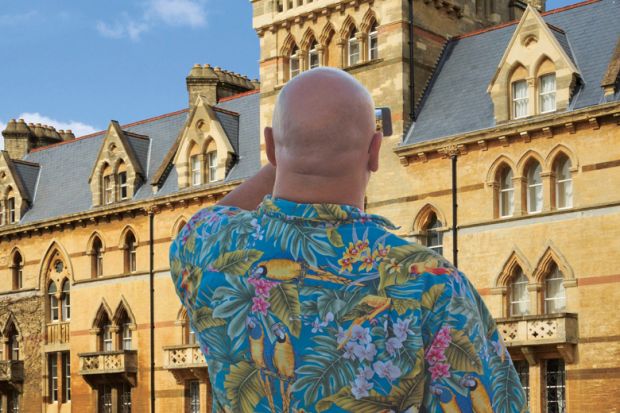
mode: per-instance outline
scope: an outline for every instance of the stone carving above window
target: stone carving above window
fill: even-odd
[[[535,8],[528,6],[519,23],[507,47],[487,90],[493,102],[496,123],[498,123],[567,109],[571,97],[580,76],[580,72],[573,59],[566,33],[560,28],[547,24]]]

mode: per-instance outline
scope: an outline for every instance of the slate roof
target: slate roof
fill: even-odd
[[[495,127],[493,105],[487,90],[505,50],[517,26],[513,24],[485,31],[475,35],[457,37],[446,44],[442,57],[423,97],[415,124],[407,133],[401,146],[435,140],[454,135]],[[569,103],[569,111],[599,104],[611,100],[605,99],[600,83],[608,67],[620,34],[620,3],[616,0],[601,0],[542,15],[545,21],[565,32],[553,31],[563,48],[570,51],[570,55],[582,75],[583,81]],[[612,99],[620,101],[620,93],[616,93]]]
[[[18,160],[14,164],[34,201],[32,207],[26,211],[19,223],[23,224],[86,211],[92,209],[92,195],[88,181],[106,132],[102,132],[47,147],[31,152],[22,159],[39,165],[33,166]],[[133,199],[137,200],[161,197],[179,192],[176,169],[172,168],[156,194],[152,194],[151,181],[187,121],[188,109],[180,111],[124,126],[125,136],[147,176],[147,181],[137,189]],[[238,155],[238,161],[223,182],[228,182],[253,175],[260,168],[259,139],[259,94],[255,93],[228,100],[215,106],[225,110],[215,110],[216,115]],[[132,135],[132,133],[148,137],[148,139]]]

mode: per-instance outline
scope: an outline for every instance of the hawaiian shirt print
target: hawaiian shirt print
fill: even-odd
[[[526,412],[525,397],[517,374],[488,309],[463,273],[431,249],[405,240],[387,231],[395,228],[388,220],[351,206],[331,204],[302,204],[266,196],[255,212],[224,206],[206,207],[195,214],[173,242],[169,252],[172,279],[208,364],[215,412],[346,412],[365,413],[388,412]]]

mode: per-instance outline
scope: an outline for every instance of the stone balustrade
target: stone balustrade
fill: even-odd
[[[11,360],[7,361],[0,361],[0,382],[12,384],[19,383],[23,382],[24,378],[24,368],[23,361],[19,360]]]
[[[174,346],[164,347],[165,356],[164,367],[166,369],[179,369],[188,368],[207,367],[207,364],[203,354],[198,345],[178,345]]]
[[[45,336],[46,344],[62,344],[69,343],[70,339],[70,322],[56,322],[54,323],[48,323],[46,326],[46,334]]]
[[[504,339],[504,341],[508,347],[529,346],[555,344],[576,344],[578,336],[577,325],[577,315],[569,313],[560,313],[556,314],[535,315],[498,319],[496,320],[498,328]]]
[[[78,354],[79,358],[79,373],[82,375],[96,375],[122,373],[137,373],[137,351],[133,350],[122,350],[120,351],[86,353],[82,353]]]

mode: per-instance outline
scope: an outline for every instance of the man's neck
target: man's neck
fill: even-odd
[[[297,176],[293,176],[287,175],[286,179],[282,179],[276,175],[276,178],[273,190],[273,197],[280,198],[299,203],[327,203],[353,206],[363,210],[364,208],[364,191],[358,189],[359,185],[352,185],[351,183],[317,177]]]

